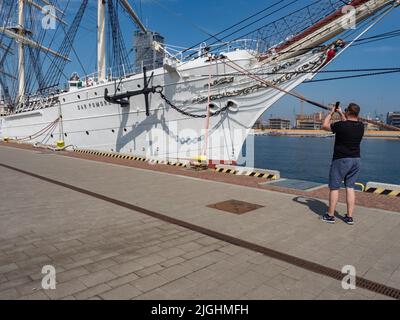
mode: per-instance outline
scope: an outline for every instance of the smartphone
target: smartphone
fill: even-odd
[[[338,102],[340,101],[336,102],[334,111],[337,112],[340,106],[340,102]]]

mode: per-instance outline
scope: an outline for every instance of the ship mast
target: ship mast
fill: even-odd
[[[105,52],[105,0],[98,0],[98,32],[97,55],[97,63],[98,77],[98,81],[100,81],[105,80],[106,76]]]
[[[28,37],[30,35],[30,31],[26,30],[25,21],[25,2],[39,10],[44,10],[41,6],[37,5],[33,0],[18,0],[18,21],[17,26],[12,27],[5,26],[0,27],[0,33],[10,38],[17,43],[18,49],[18,81],[19,79],[16,101],[17,103],[21,103],[26,92],[26,72],[25,49],[26,46],[38,49],[59,58],[69,61],[71,60],[69,58],[55,51]],[[66,24],[63,20],[56,17],[49,13],[47,14],[64,24]],[[2,74],[6,72],[1,69]],[[14,78],[14,76],[10,75],[9,76]]]
[[[98,6],[97,29],[98,27],[97,36],[97,63],[98,81],[104,81],[106,78],[106,51],[105,28],[105,20],[106,0],[98,0]],[[133,21],[142,31],[146,33],[148,32],[144,25],[139,18],[127,0],[118,0],[122,6],[129,16]]]
[[[25,63],[24,44],[22,41],[18,41],[18,73],[19,77],[18,96],[17,101],[19,101],[20,102],[23,97],[25,93]],[[22,37],[24,34],[25,27],[24,10],[24,0],[18,0],[18,16],[19,32]]]

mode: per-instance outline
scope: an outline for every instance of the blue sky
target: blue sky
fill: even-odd
[[[276,2],[269,0],[143,0],[130,0],[131,4],[137,9],[147,27],[152,30],[160,32],[166,39],[166,43],[187,47],[202,41],[208,37],[202,30],[212,34],[216,33],[237,22]],[[320,83],[304,84],[298,87],[297,91],[314,100],[326,103],[342,101],[343,106],[352,100],[361,105],[365,115],[385,114],[389,111],[400,110],[400,72],[390,75]],[[399,67],[400,45],[400,37],[351,48],[330,66],[328,70],[339,69],[347,69],[389,67]],[[75,49],[80,53],[80,58],[88,71],[94,71],[96,54],[95,50],[96,30],[96,0],[91,0],[88,10],[85,14],[82,30],[77,36]],[[282,99],[266,112],[265,117],[278,116],[293,118],[293,114],[300,111],[300,102],[293,98],[288,97]],[[365,36],[400,29],[400,9],[396,9],[382,22]],[[132,45],[132,35],[135,27],[124,13],[120,22],[123,27],[127,48]],[[66,68],[67,74],[75,70],[82,72],[77,63],[72,63]],[[305,112],[311,112],[318,111],[315,107],[305,105]],[[71,5],[71,9],[78,7],[80,1],[76,1]],[[316,79],[328,76],[323,74]],[[301,5],[310,2],[305,0]]]

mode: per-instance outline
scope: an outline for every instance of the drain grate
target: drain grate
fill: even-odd
[[[293,179],[282,179],[277,181],[271,182],[269,182],[263,185],[268,185],[285,188],[306,191],[310,191],[315,189],[316,188],[323,187],[324,185],[325,184],[314,182],[301,180]]]
[[[241,214],[247,213],[263,207],[263,206],[246,202],[237,200],[230,200],[226,201],[206,206],[208,207],[227,212],[240,215]]]
[[[27,171],[15,167],[0,163],[1,167],[7,168],[50,183],[108,202],[124,208],[138,212],[157,219],[183,227],[188,229],[226,242],[256,252],[261,253],[272,258],[280,260],[309,271],[333,278],[340,281],[344,278],[344,274],[340,271],[320,264],[297,257],[281,252],[247,241],[206,228],[156,212],[97,193],[84,189],[56,180]],[[357,287],[361,288],[399,300],[400,300],[400,289],[395,288],[379,283],[374,282],[364,278],[356,277],[356,283]]]

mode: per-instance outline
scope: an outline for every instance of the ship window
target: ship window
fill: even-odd
[[[114,129],[111,130],[113,134],[115,131]]]
[[[80,95],[77,95],[78,99],[80,99]]]
[[[87,109],[86,105],[85,104],[85,109]]]
[[[80,110],[80,106],[79,105],[77,106],[78,110]]]
[[[87,108],[85,103],[84,106],[86,108]]]
[[[64,133],[65,137],[67,137],[67,133]]]
[[[89,103],[89,107],[91,107],[91,103]]]
[[[139,84],[136,86],[139,88],[142,86]]]
[[[97,101],[96,106],[97,107],[99,107],[99,103]]]
[[[95,92],[94,93],[97,97],[97,92]]]
[[[104,106],[103,102],[101,100],[100,105],[103,106]]]
[[[86,134],[89,135],[89,133],[90,132],[86,131]]]
[[[53,138],[53,134],[49,135],[52,137],[50,138]]]
[[[65,102],[65,98],[63,98],[63,102]]]
[[[127,132],[127,130],[128,129],[124,128],[124,132]]]

